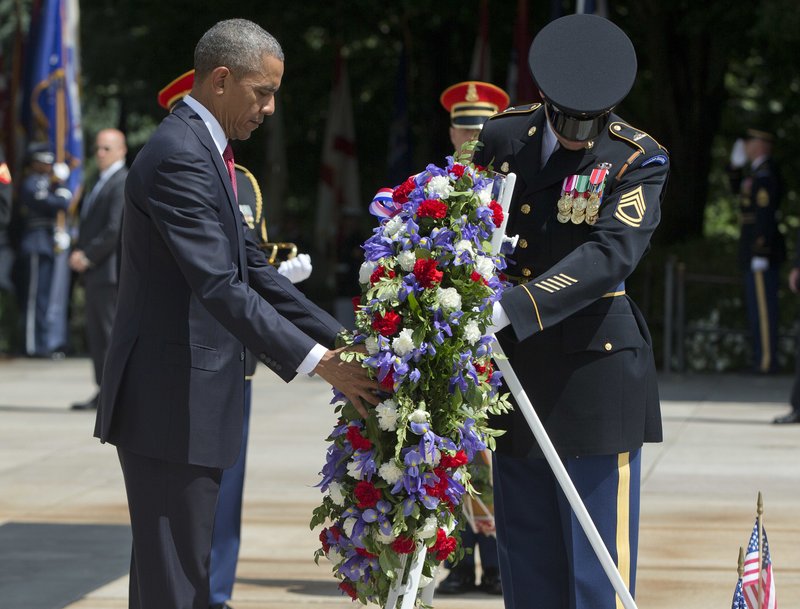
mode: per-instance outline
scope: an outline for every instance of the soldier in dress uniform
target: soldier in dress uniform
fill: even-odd
[[[57,245],[55,235],[57,213],[67,209],[73,195],[54,174],[55,154],[47,144],[34,143],[29,146],[26,157],[26,172],[20,188],[19,199],[22,224],[20,243],[20,251],[23,268],[23,287],[21,294],[26,354],[33,357],[50,357],[51,351],[48,342],[47,311],[50,302],[51,284]]]
[[[733,191],[740,193],[740,219],[739,264],[745,280],[745,295],[748,325],[752,339],[753,370],[758,373],[775,373],[778,368],[776,357],[779,315],[778,304],[779,270],[786,257],[785,243],[778,226],[782,193],[782,184],[778,168],[771,155],[774,137],[770,132],[754,129],[748,129],[743,141],[741,162],[732,155],[729,175]]]
[[[653,138],[611,112],[633,87],[638,63],[629,38],[609,20],[582,14],[560,17],[543,28],[531,44],[528,62],[544,103],[512,108],[490,119],[483,128],[474,161],[517,176],[507,232],[520,238],[507,270],[512,284],[494,310],[494,330],[507,327],[498,337],[632,594],[635,586],[639,511],[640,457],[642,443],[662,441],[662,431],[656,373],[650,335],[640,311],[626,294],[625,283],[647,250],[660,217],[660,205],[669,173],[669,154]],[[498,440],[494,471],[495,509],[503,593],[507,609],[614,609],[618,602],[614,591],[521,413],[516,410],[494,424],[509,431]]]
[[[479,504],[473,508],[476,522],[468,524],[462,535],[461,541],[464,548],[473,552],[464,555],[460,563],[450,566],[450,574],[437,586],[436,593],[447,595],[461,594],[477,590],[496,595],[502,594],[499,572],[496,539],[490,530],[480,530],[481,525],[489,525],[488,529],[493,529],[493,519],[482,513],[483,507]],[[450,86],[440,95],[440,103],[450,115],[449,135],[456,156],[462,152],[462,145],[477,140],[484,125],[490,117],[508,108],[509,96],[505,91],[493,84],[479,81],[465,81]],[[492,491],[489,481],[491,476],[488,458],[485,464],[479,457],[470,465],[473,484],[480,493],[481,500],[485,506],[492,506]],[[474,553],[475,548],[479,548],[482,571],[480,584],[476,586],[475,560]],[[478,530],[473,530],[473,524]]]
[[[257,360],[250,351],[245,351],[245,376],[243,438],[239,456],[232,467],[224,470],[221,481],[215,517],[209,574],[210,585],[209,609],[231,609],[227,602],[232,596],[240,544],[243,490],[250,414],[252,399],[252,379],[257,366]],[[269,243],[262,193],[255,176],[244,166],[236,164],[235,168],[238,204],[250,236],[261,246]],[[190,70],[174,80],[158,93],[158,102],[163,108],[169,109],[191,92],[194,80],[194,70]],[[281,261],[278,266],[278,271],[293,283],[299,283],[310,276],[312,269],[309,254],[299,254],[292,259]]]

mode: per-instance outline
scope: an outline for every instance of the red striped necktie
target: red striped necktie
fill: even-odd
[[[234,157],[231,145],[228,143],[223,153],[223,158],[230,178],[235,196],[238,203],[238,195],[236,178]]]

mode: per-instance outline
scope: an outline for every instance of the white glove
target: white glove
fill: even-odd
[[[769,268],[769,259],[765,257],[758,256],[754,256],[751,260],[751,272],[763,272]]]
[[[492,319],[492,324],[487,329],[487,335],[495,334],[510,324],[510,320],[507,315],[502,306],[499,302],[495,302],[493,306]]]
[[[68,250],[71,244],[71,238],[69,234],[65,231],[61,229],[56,229],[53,236],[54,240],[55,247],[59,252]]]
[[[298,283],[308,278],[311,274],[312,270],[312,266],[309,254],[300,253],[292,259],[281,262],[277,270],[282,275],[294,284]]]
[[[58,162],[53,165],[52,171],[54,176],[61,182],[65,182],[69,177],[71,172],[69,167],[66,163]]]
[[[743,139],[739,138],[735,142],[730,155],[730,164],[733,169],[739,169],[745,166],[747,162],[747,155],[745,149],[745,143]]]

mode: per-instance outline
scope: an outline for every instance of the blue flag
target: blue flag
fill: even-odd
[[[25,87],[22,114],[23,122],[29,142],[48,142],[53,148],[57,161],[66,163],[72,171],[67,186],[74,192],[82,182],[84,156],[79,96],[78,0],[43,0],[32,16],[27,45]]]

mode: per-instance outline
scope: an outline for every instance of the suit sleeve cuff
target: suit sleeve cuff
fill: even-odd
[[[322,344],[316,344],[300,364],[296,370],[298,374],[311,374],[323,357],[327,352],[327,350]]]

